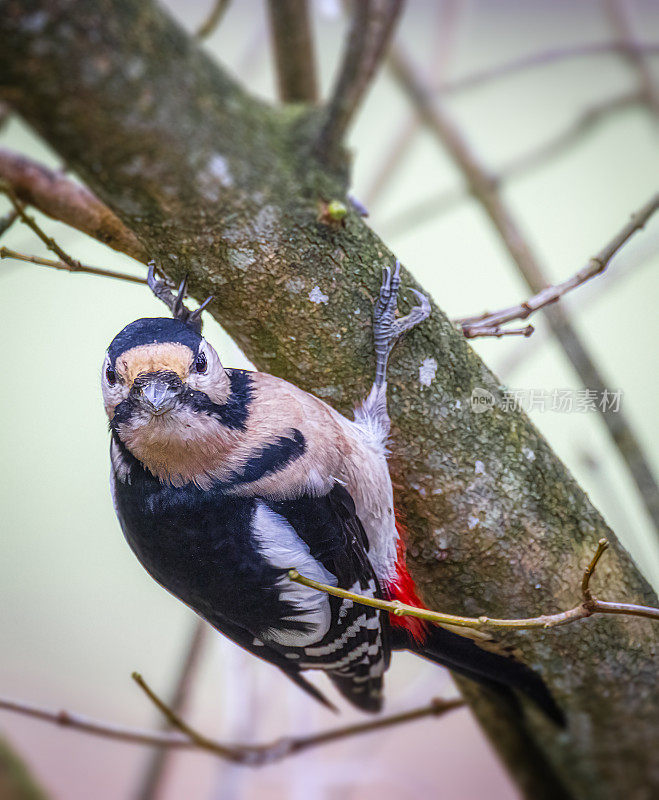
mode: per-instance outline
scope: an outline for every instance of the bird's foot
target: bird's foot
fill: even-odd
[[[176,292],[172,292],[168,282],[156,278],[155,273],[156,266],[154,261],[149,261],[148,267],[147,284],[157,298],[161,300],[170,310],[174,318],[179,319],[192,327],[196,332],[201,332],[202,323],[201,316],[203,309],[213,300],[212,296],[206,299],[197,310],[192,311],[185,306],[183,301],[187,293],[187,274],[180,284]]]
[[[384,268],[380,293],[375,305],[373,321],[374,335],[374,345],[376,357],[376,385],[383,385],[386,381],[386,373],[388,358],[394,346],[403,334],[428,318],[431,308],[427,297],[415,289],[411,289],[419,302],[408,314],[396,319],[397,300],[400,283],[400,263],[397,259],[393,271],[388,267]]]

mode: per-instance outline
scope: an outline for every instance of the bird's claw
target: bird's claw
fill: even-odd
[[[374,336],[376,353],[380,357],[388,355],[399,338],[407,331],[426,319],[430,313],[430,304],[427,297],[415,289],[410,289],[419,301],[418,305],[413,307],[408,314],[396,319],[397,301],[400,284],[400,263],[397,259],[393,272],[388,266],[383,269],[383,276],[379,296],[374,309]]]
[[[161,300],[170,310],[174,318],[179,319],[189,325],[198,332],[201,332],[202,323],[201,313],[212,300],[212,295],[202,303],[198,309],[191,311],[183,304],[187,293],[188,278],[187,274],[179,285],[177,291],[173,292],[170,284],[165,280],[157,279],[155,274],[156,266],[155,261],[151,260],[148,264],[147,284],[157,298]]]

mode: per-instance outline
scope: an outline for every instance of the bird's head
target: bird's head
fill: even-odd
[[[129,324],[112,341],[105,355],[102,372],[102,386],[104,403],[112,428],[118,433],[127,426],[150,425],[156,418],[168,416],[170,422],[206,404],[221,404],[225,402],[229,391],[229,379],[216,352],[204,338],[185,323],[172,318],[143,318]]]
[[[178,318],[143,318],[130,323],[112,341],[104,357],[101,376],[103,398],[111,429],[125,447],[156,476],[177,485],[191,480],[200,483],[207,482],[206,477],[215,470],[227,448],[231,431],[224,422],[227,400],[232,392],[231,381],[214,349],[201,335],[201,326],[182,305],[183,286],[179,295]],[[151,271],[149,281],[163,292],[163,282],[156,282]]]

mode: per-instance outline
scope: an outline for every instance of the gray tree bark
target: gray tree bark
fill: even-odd
[[[371,313],[383,266],[393,263],[393,254],[352,210],[343,225],[319,222],[319,208],[332,199],[345,201],[344,167],[331,167],[313,154],[320,116],[313,109],[272,108],[252,98],[198,47],[163,11],[146,0],[1,0],[0,9],[0,93],[137,236],[174,279],[188,272],[194,297],[216,296],[210,310],[260,369],[282,376],[347,412],[363,396],[372,377]],[[526,616],[563,610],[578,601],[580,576],[602,535],[613,543],[594,579],[593,589],[610,599],[656,605],[655,595],[560,460],[522,412],[501,410],[502,386],[435,305],[430,320],[412,333],[395,354],[389,378],[393,435],[391,470],[410,532],[409,563],[424,600],[433,608],[471,615]],[[648,800],[659,792],[656,646],[657,630],[650,621],[632,618],[597,618],[555,630],[510,633],[504,636],[544,678],[569,718],[568,732],[560,732],[530,708],[525,722],[510,718],[483,691],[469,688],[468,697],[528,797]],[[469,398],[476,387],[490,392],[496,405],[486,413],[474,413]],[[420,381],[420,365],[432,357],[438,369],[429,386]],[[403,285],[418,286],[406,272]]]

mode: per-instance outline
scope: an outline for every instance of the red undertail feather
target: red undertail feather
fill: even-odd
[[[402,523],[397,518],[396,525],[399,536],[397,547],[396,579],[386,587],[385,591],[389,600],[397,600],[402,603],[420,608],[426,608],[418,597],[414,582],[408,571],[406,564],[406,548],[407,532]],[[427,635],[428,623],[415,617],[390,614],[390,625],[397,627],[403,627],[420,643],[424,641]]]

